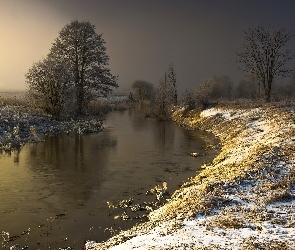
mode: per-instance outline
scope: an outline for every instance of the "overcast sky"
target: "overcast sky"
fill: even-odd
[[[243,74],[238,71],[235,62],[235,52],[242,44],[245,30],[262,23],[283,26],[292,31],[295,24],[295,0],[202,0],[59,0],[0,0],[0,90],[7,90],[26,89],[24,75],[33,63],[46,56],[54,40],[64,25],[75,19],[89,21],[96,26],[97,34],[103,33],[103,37],[106,42],[107,53],[110,57],[109,66],[113,74],[118,76],[119,92],[128,92],[133,81],[139,79],[148,81],[156,84],[163,75],[169,64],[173,62],[177,77],[177,82],[180,92],[194,88],[199,82],[213,75],[221,76],[227,74],[235,83],[243,78]],[[289,42],[289,47],[295,54],[295,37]]]

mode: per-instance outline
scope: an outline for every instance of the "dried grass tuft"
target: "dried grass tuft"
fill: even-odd
[[[244,228],[246,227],[246,223],[244,219],[237,217],[222,217],[224,218],[219,218],[218,221],[214,221],[212,224],[212,226],[213,226],[226,229],[231,228],[235,229]]]

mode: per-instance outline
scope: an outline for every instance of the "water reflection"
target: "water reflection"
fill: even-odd
[[[155,129],[154,138],[155,143],[161,151],[161,152],[165,153],[165,149],[168,147],[169,147],[174,144],[175,134],[174,136],[175,131],[172,127],[171,125],[175,125],[170,123],[172,122],[162,121],[158,121],[154,129]]]
[[[0,151],[0,159],[3,158],[7,157],[11,158],[12,156],[14,164],[17,165],[19,164],[20,158],[20,149],[16,149],[12,151],[3,152],[5,151]]]
[[[169,121],[159,121],[159,120],[148,117],[145,116],[146,110],[142,107],[138,107],[136,108],[138,109],[129,111],[129,116],[132,122],[133,131],[141,132],[145,132],[149,134],[150,138],[148,139],[153,140],[153,142],[155,147],[160,149],[163,152],[165,152],[165,147],[166,147],[173,144],[174,142],[175,124],[174,124]],[[141,142],[146,144],[146,141]],[[140,116],[139,114],[140,111]]]
[[[26,163],[34,173],[38,173],[39,177],[45,176],[44,181],[48,182],[50,188],[54,188],[54,193],[60,196],[61,200],[69,202],[69,199],[78,200],[81,202],[87,200],[92,194],[91,190],[97,189],[106,172],[106,168],[108,163],[111,151],[116,147],[117,143],[116,138],[108,133],[102,133],[100,134],[85,135],[71,134],[73,135],[60,134],[56,136],[45,136],[45,141],[42,143],[28,145],[26,149],[30,156],[26,158]],[[48,177],[50,172],[50,178]],[[58,185],[52,185],[53,183]]]
[[[146,199],[145,192],[160,182],[167,181],[169,191],[173,192],[181,182],[195,174],[203,160],[210,159],[213,154],[199,158],[193,158],[187,155],[191,152],[204,152],[205,143],[214,143],[214,137],[198,131],[187,131],[168,121],[157,121],[133,110],[124,112],[110,113],[105,122],[105,128],[101,133],[85,135],[72,134],[68,135],[62,134],[55,136],[44,136],[44,142],[36,144],[27,144],[21,151],[0,155],[0,195],[2,199],[0,206],[0,231],[8,231],[14,234],[19,234],[28,227],[37,228],[51,217],[57,214],[66,214],[56,225],[53,231],[59,231],[50,235],[50,242],[55,244],[53,248],[65,247],[78,242],[82,246],[85,239],[90,239],[99,241],[107,239],[103,228],[112,227],[116,223],[117,227],[126,228],[138,221],[131,221],[126,222],[114,221],[112,217],[107,216],[109,212],[105,202],[129,198],[134,196],[138,202],[142,202]],[[35,244],[37,240],[41,242],[45,240],[36,232],[28,239],[22,238],[16,243],[23,244]],[[67,242],[61,241],[61,235],[69,238]],[[91,231],[91,238],[89,228],[96,228]],[[80,238],[83,233],[86,238]]]

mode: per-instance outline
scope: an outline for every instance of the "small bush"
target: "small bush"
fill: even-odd
[[[105,99],[100,99],[91,101],[88,106],[88,113],[92,115],[97,115],[101,116],[105,115],[111,111],[122,111],[128,109],[131,105],[127,98],[111,99],[107,99],[103,98]]]
[[[28,102],[26,94],[21,92],[22,93],[14,92],[16,93],[10,92],[12,93],[0,93],[0,105],[3,106],[27,106],[28,104]]]
[[[90,114],[95,115],[102,115],[106,114],[112,110],[112,109],[111,105],[109,101],[101,100],[94,100],[96,101],[92,101],[89,103],[89,107],[88,110]]]

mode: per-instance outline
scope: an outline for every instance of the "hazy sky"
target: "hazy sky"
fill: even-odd
[[[17,89],[26,89],[24,75],[33,63],[46,56],[54,40],[64,25],[75,19],[89,21],[96,26],[97,34],[103,33],[103,37],[106,41],[107,53],[110,57],[110,69],[114,75],[118,75],[119,91],[127,92],[134,80],[140,79],[155,83],[162,77],[169,64],[173,62],[177,77],[177,81],[180,91],[194,88],[200,81],[214,75],[227,75],[235,82],[239,81],[244,75],[236,70],[234,53],[242,44],[245,30],[261,23],[265,24],[280,25],[292,30],[295,25],[295,0],[290,0],[182,0],[0,0],[0,90]],[[289,44],[289,48],[295,53],[295,36]]]

